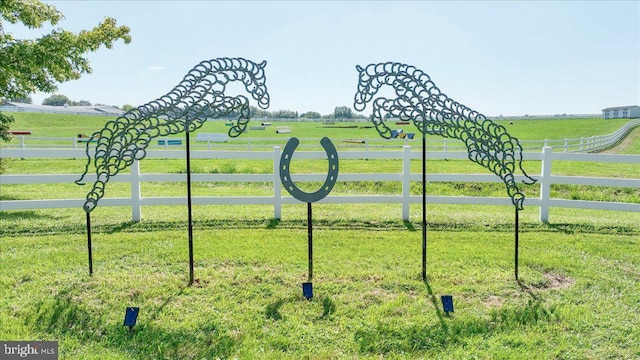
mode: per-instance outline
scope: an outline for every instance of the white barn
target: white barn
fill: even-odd
[[[608,108],[602,109],[603,115],[605,119],[624,118],[640,118],[640,106],[636,105],[629,106],[609,107]]]

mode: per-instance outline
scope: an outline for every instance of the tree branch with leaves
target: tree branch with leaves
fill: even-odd
[[[131,40],[128,26],[118,26],[115,19],[107,17],[91,30],[83,30],[76,34],[61,28],[54,28],[51,32],[35,39],[17,39],[10,33],[4,31],[4,23],[21,24],[32,29],[42,28],[46,23],[56,26],[65,16],[54,7],[36,0],[1,0],[0,5],[0,99],[5,99],[26,97],[35,92],[43,92],[52,93],[56,91],[58,83],[74,80],[92,72],[86,53],[95,52],[103,46],[110,49],[116,41],[123,40],[127,45]],[[8,125],[13,119],[9,116],[0,116],[0,139],[8,139]]]

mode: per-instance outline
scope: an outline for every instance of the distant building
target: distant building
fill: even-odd
[[[633,105],[631,106],[627,106],[611,107],[602,109],[603,115],[605,119],[624,118],[640,118],[640,106]]]
[[[45,113],[68,114],[92,115],[115,116],[123,115],[124,111],[114,106],[105,105],[83,106],[58,106],[44,105],[30,104],[11,102],[5,102],[0,105],[0,111],[5,112],[26,112]]]

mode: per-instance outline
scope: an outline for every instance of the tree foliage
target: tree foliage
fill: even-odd
[[[102,46],[112,48],[114,41],[122,40],[126,43],[130,43],[129,28],[125,26],[117,26],[114,18],[106,18],[92,30],[83,30],[76,34],[56,27],[49,33],[37,39],[17,39],[2,29],[4,21],[14,24],[20,23],[29,28],[40,28],[47,23],[55,26],[64,16],[53,6],[33,0],[3,0],[0,4],[0,97],[6,98],[23,97],[37,91],[52,93],[57,89],[57,83],[78,79],[83,74],[91,73],[91,68],[85,54],[96,51]]]
[[[42,103],[42,105],[58,106],[64,106],[65,104],[70,105],[72,105],[72,101],[66,96],[61,94],[56,94],[44,99]]]
[[[5,32],[4,27],[5,22],[12,24],[21,24],[32,29],[42,28],[47,23],[55,27],[64,15],[54,7],[36,0],[0,0],[0,99],[21,98],[38,91],[49,93],[56,91],[58,83],[80,78],[82,74],[89,74],[92,70],[85,54],[96,51],[102,46],[112,48],[115,41],[122,40],[128,44],[131,40],[128,26],[117,26],[115,19],[108,17],[91,30],[83,30],[76,34],[56,27],[51,32],[35,39],[17,39],[10,33]],[[1,116],[0,121],[0,137],[9,136],[3,128],[8,127],[10,116]]]
[[[12,98],[8,99],[8,102],[18,103],[31,104],[33,103],[33,100],[31,96],[28,96],[24,97],[20,97]]]
[[[5,115],[2,113],[0,113],[0,141],[4,141],[7,142],[11,140],[11,136],[8,132],[9,128],[9,124],[14,121],[13,117]]]
[[[353,118],[353,114],[352,109],[346,106],[336,106],[334,110],[334,117],[337,118],[349,118],[347,119]]]
[[[313,119],[317,119],[321,118],[321,114],[317,112],[313,111],[309,111],[300,115],[301,118]]]
[[[271,117],[271,113],[269,111],[265,110],[259,108],[254,106],[250,106],[250,117],[255,118],[267,118]]]
[[[298,116],[298,112],[286,109],[284,110],[278,110],[271,113],[271,117],[276,118],[297,118]]]

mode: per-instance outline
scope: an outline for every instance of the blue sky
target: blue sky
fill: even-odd
[[[396,61],[413,65],[429,74],[438,87],[450,97],[488,116],[534,114],[599,113],[603,107],[640,104],[640,1],[585,1],[452,1],[320,1],[89,1],[46,1],[64,13],[66,19],[57,26],[73,31],[91,28],[107,15],[130,27],[133,40],[128,46],[120,42],[111,50],[103,49],[89,56],[94,72],[78,80],[60,85],[59,92],[73,99],[119,105],[139,105],[155,99],[171,90],[194,65],[203,60],[220,57],[242,57],[256,61],[267,60],[267,84],[271,97],[271,110],[285,109],[331,113],[335,106],[352,106],[357,82],[356,64]],[[34,32],[7,26],[15,35],[34,36]],[[34,94],[34,103],[40,103],[48,94]]]

